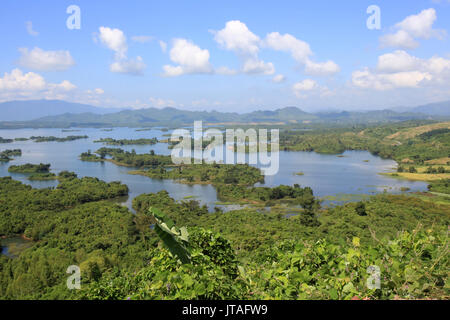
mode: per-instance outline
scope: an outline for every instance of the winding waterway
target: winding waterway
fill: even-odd
[[[149,131],[138,131],[134,128],[115,128],[111,131],[94,128],[76,128],[80,131],[64,132],[60,129],[28,129],[0,130],[0,137],[11,139],[34,136],[48,136],[65,137],[69,135],[86,135],[90,138],[65,142],[44,142],[36,143],[31,140],[0,144],[0,151],[7,149],[22,149],[22,155],[7,163],[0,163],[0,176],[9,176],[38,188],[57,186],[58,181],[28,181],[27,175],[8,172],[8,166],[27,163],[50,163],[52,172],[57,173],[63,170],[74,171],[79,177],[92,176],[107,181],[120,181],[129,187],[129,196],[121,201],[130,208],[132,199],[139,194],[167,190],[172,197],[178,200],[191,196],[212,209],[218,200],[215,189],[210,185],[188,185],[169,180],[160,180],[126,173],[134,168],[118,166],[109,162],[86,162],[79,160],[79,155],[88,150],[94,151],[105,145],[92,141],[102,138],[128,139],[151,138],[165,139],[163,131],[156,129]],[[323,197],[330,202],[348,199],[357,194],[373,194],[381,192],[401,193],[402,188],[408,188],[412,191],[425,191],[427,184],[423,182],[394,179],[378,173],[394,171],[396,167],[395,161],[382,159],[364,151],[347,151],[342,156],[318,154],[313,152],[290,152],[280,151],[279,157],[280,163],[278,174],[271,176],[266,176],[264,184],[257,184],[273,187],[281,184],[290,185],[297,183],[303,186],[311,186],[316,196]],[[129,151],[133,149],[138,153],[147,153],[153,149],[156,153],[169,155],[171,151],[164,142],[153,145],[133,145],[119,147]],[[304,175],[294,175],[301,171]]]

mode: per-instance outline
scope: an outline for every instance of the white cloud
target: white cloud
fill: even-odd
[[[312,62],[309,58],[306,62],[305,67],[305,72],[310,75],[322,76],[326,76],[334,74],[339,72],[340,71],[340,67],[334,62],[330,60],[325,62],[319,63]]]
[[[308,91],[312,90],[318,86],[316,81],[311,79],[305,79],[304,81],[298,82],[293,85],[293,89],[296,91]]]
[[[272,63],[265,63],[264,61],[256,59],[247,59],[244,64],[242,70],[244,73],[253,74],[260,74],[271,75],[275,73],[275,69]]]
[[[0,92],[11,91],[20,91],[24,92],[33,91],[37,91],[42,90],[46,88],[46,83],[43,77],[33,72],[29,72],[24,74],[20,69],[14,69],[9,73],[5,72],[3,78],[0,78]]]
[[[64,91],[70,91],[75,89],[76,87],[76,86],[67,80],[63,80],[60,84],[50,84],[48,85],[50,89],[54,89]]]
[[[143,74],[143,70],[146,68],[146,64],[145,64],[140,56],[139,56],[135,59],[117,60],[110,65],[110,70],[111,72],[128,74],[137,75],[141,75]]]
[[[139,35],[141,36],[132,36],[131,39],[132,41],[142,43],[146,43],[152,41],[154,38],[151,36]]]
[[[359,70],[352,73],[352,83],[356,86],[362,88],[366,88],[378,90],[388,90],[398,88],[417,88],[422,81],[431,80],[432,76],[428,73],[425,73],[417,71],[402,72],[392,73],[375,73],[371,72],[367,67],[363,70]]]
[[[309,79],[304,80],[296,83],[292,86],[292,90],[296,97],[299,98],[304,99],[308,97],[324,97],[334,95],[335,92],[328,89],[328,87],[319,85],[315,80]]]
[[[77,87],[67,80],[64,80],[60,83],[49,83],[39,74],[32,72],[24,73],[19,69],[14,69],[9,73],[5,72],[3,77],[0,77],[0,100],[4,101],[8,100],[28,98],[47,98],[64,99],[68,93],[74,90]]]
[[[277,32],[273,32],[266,35],[264,42],[264,46],[268,47],[274,50],[290,53],[294,60],[305,66],[305,72],[310,75],[322,76],[326,76],[334,74],[340,71],[340,67],[334,62],[330,60],[325,62],[313,62],[310,57],[313,53],[308,43],[298,39],[289,34],[282,35]]]
[[[165,76],[177,76],[185,74],[204,73],[212,73],[213,69],[209,61],[209,51],[205,49],[202,49],[190,41],[185,39],[174,39],[172,47],[170,51],[170,57],[171,61],[179,65],[176,66],[168,65],[163,66]]]
[[[19,48],[19,52],[22,54],[18,61],[18,64],[23,67],[35,70],[44,71],[64,71],[75,65],[75,62],[71,55],[69,51],[60,50],[58,51],[45,51],[40,48],[36,47],[29,51],[28,48]]]
[[[311,79],[305,79],[305,80],[295,83],[292,87],[292,89],[294,93],[298,98],[302,98],[305,97],[305,92],[309,92],[318,88],[319,87],[316,81]]]
[[[125,58],[128,49],[126,37],[123,32],[119,29],[106,27],[101,26],[99,29],[99,37],[100,41],[110,49],[114,51],[116,54],[117,59],[121,59]]]
[[[218,31],[214,31],[214,39],[217,43],[225,49],[238,52],[245,54],[255,55],[258,53],[259,49],[260,40],[258,36],[251,32],[245,24],[237,20],[227,22],[224,29]]]
[[[161,40],[160,39],[159,44],[161,49],[164,54],[167,50],[167,43]]]
[[[388,34],[380,37],[380,43],[382,47],[391,47],[407,49],[413,49],[418,47],[420,43],[415,40],[418,39],[428,39],[432,37],[441,38],[445,31],[433,29],[432,27],[437,18],[435,9],[432,8],[421,11],[418,15],[411,15],[407,17],[402,21],[396,24],[394,28],[396,32],[392,34]]]
[[[100,95],[104,93],[104,90],[100,88],[98,88],[94,89],[94,91],[95,93]]]
[[[398,88],[416,88],[434,83],[435,84],[446,83],[450,77],[450,59],[446,59],[441,57],[435,56],[429,59],[423,59],[415,57],[402,50],[398,50],[391,53],[385,54],[380,56],[376,67],[373,71],[367,68],[353,72],[352,77],[352,81],[355,86],[363,88],[369,88],[377,90],[388,90]]]
[[[212,31],[214,35],[214,40],[224,49],[235,52],[241,59],[243,63],[241,71],[248,74],[259,74],[270,75],[274,73],[275,71],[274,65],[270,62],[266,63],[258,58],[258,53],[260,49],[261,41],[259,37],[249,30],[245,23],[237,20],[227,22],[224,28],[218,31]]]
[[[396,51],[379,56],[378,60],[377,69],[380,72],[385,72],[389,73],[392,72],[407,71],[411,71],[419,67],[420,61],[421,60],[417,58],[410,55],[406,52],[402,50],[396,50]]]
[[[290,53],[295,60],[303,64],[307,62],[308,58],[312,53],[309,44],[301,40],[300,40],[289,34],[282,35],[276,31],[271,33],[267,34],[265,41],[265,45],[273,50],[282,51]]]
[[[31,21],[27,21],[26,24],[26,29],[28,34],[32,36],[36,36],[39,35],[39,32],[38,32],[34,30],[33,31],[33,26]]]
[[[103,44],[107,47],[115,52],[114,61],[109,68],[111,72],[128,74],[135,75],[142,75],[146,65],[143,60],[139,55],[134,59],[127,57],[128,46],[126,37],[122,30],[118,29],[114,29],[107,27],[99,27],[99,33],[98,37]],[[148,36],[136,36],[131,38],[134,41],[145,42]]]
[[[284,75],[280,74],[277,75],[276,75],[272,78],[272,82],[276,83],[280,83],[285,81],[286,79]]]

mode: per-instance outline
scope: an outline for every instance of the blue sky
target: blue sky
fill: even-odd
[[[171,106],[191,110],[212,110],[246,112],[258,109],[273,109],[286,106],[297,106],[308,111],[336,109],[375,109],[399,106],[411,106],[450,99],[450,0],[398,1],[209,1],[36,1],[4,0],[0,5],[0,101],[19,99],[61,99],[107,107],[130,107],[134,108]],[[380,7],[381,29],[367,29],[366,22],[370,15],[366,11],[371,4]],[[80,9],[80,29],[68,29],[66,8],[76,4]]]

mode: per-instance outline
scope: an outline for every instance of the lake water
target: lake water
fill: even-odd
[[[167,190],[174,199],[179,200],[189,196],[209,206],[211,211],[218,201],[215,189],[210,185],[188,185],[169,180],[159,180],[137,175],[127,174],[132,168],[118,166],[109,162],[86,162],[79,160],[79,155],[88,150],[94,151],[105,145],[92,142],[101,138],[129,139],[150,138],[167,139],[162,135],[168,133],[155,129],[148,131],[138,131],[134,128],[114,128],[111,132],[95,128],[85,128],[72,132],[64,132],[60,129],[28,129],[0,130],[0,137],[13,139],[17,138],[35,136],[50,136],[65,137],[69,135],[86,135],[90,138],[65,142],[47,142],[19,141],[11,143],[0,144],[0,151],[7,149],[22,149],[22,155],[7,163],[0,163],[0,176],[9,176],[38,188],[53,187],[57,185],[58,181],[27,181],[27,175],[8,172],[8,166],[27,163],[50,163],[52,172],[57,173],[63,170],[68,170],[77,173],[79,177],[92,176],[107,181],[120,181],[129,187],[129,197],[122,202],[130,208],[132,199],[139,194]],[[279,152],[280,167],[278,173],[273,176],[266,176],[264,184],[257,184],[273,187],[281,184],[290,185],[297,183],[303,186],[308,186],[313,189],[316,196],[338,199],[344,195],[367,194],[373,194],[381,192],[400,193],[402,188],[408,188],[412,191],[426,191],[427,184],[423,182],[401,180],[379,175],[380,172],[390,172],[396,169],[395,161],[382,159],[374,156],[365,151],[347,151],[340,157],[333,155],[326,155],[309,152]],[[147,153],[153,149],[156,153],[169,155],[171,151],[164,142],[153,145],[120,146],[120,148],[130,151],[134,148],[137,153]],[[302,176],[295,175],[296,172],[304,172]]]

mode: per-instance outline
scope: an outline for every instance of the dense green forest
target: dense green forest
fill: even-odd
[[[153,151],[147,154],[137,154],[134,149],[130,152],[122,149],[116,148],[110,148],[102,147],[95,152],[96,154],[91,153],[91,151],[85,152],[80,155],[80,159],[84,161],[110,161],[118,165],[143,168],[141,167],[152,167],[170,165],[172,164],[172,160],[170,156],[158,155]],[[105,158],[108,156],[112,158],[109,159]]]
[[[341,153],[347,150],[367,150],[376,155],[386,158],[390,158],[400,162],[407,159],[414,163],[421,164],[428,160],[449,157],[450,143],[450,122],[428,124],[416,121],[409,121],[396,124],[389,124],[373,127],[362,128],[358,127],[351,129],[324,129],[309,131],[284,131],[280,133],[280,150],[305,151],[314,151],[320,153],[329,153],[336,154]]]
[[[204,164],[173,165],[170,156],[157,155],[152,151],[142,154],[117,148],[102,148],[81,154],[82,161],[110,161],[118,165],[139,168],[129,173],[145,175],[152,178],[178,180],[189,183],[209,183],[214,186],[221,201],[249,205],[227,212],[216,206],[212,213],[207,206],[191,199],[176,201],[165,191],[138,195],[132,202],[133,212],[118,204],[128,193],[128,187],[120,182],[106,182],[90,177],[79,178],[72,172],[51,173],[49,164],[27,164],[9,167],[10,171],[30,174],[29,179],[56,179],[60,182],[56,188],[36,189],[7,177],[0,178],[0,238],[9,240],[21,236],[26,245],[7,245],[14,256],[0,255],[0,299],[446,299],[450,299],[448,233],[450,220],[449,179],[441,178],[449,170],[450,142],[448,123],[421,122],[414,121],[380,126],[326,129],[308,131],[286,130],[280,136],[280,149],[340,153],[346,150],[366,150],[401,163],[397,174],[423,175],[437,177],[428,185],[428,192],[406,193],[401,195],[381,194],[369,197],[363,201],[323,206],[310,187],[281,185],[273,188],[253,186],[265,180],[259,169],[246,165]],[[66,269],[72,265],[80,266],[82,279],[81,290],[68,290]],[[14,149],[4,155],[11,156]]]
[[[184,182],[200,184],[198,183],[210,183],[215,185],[230,184],[249,186],[259,182],[264,182],[264,177],[260,170],[247,164],[239,164],[235,165],[225,164],[204,164],[188,164],[164,166],[159,166],[145,170],[140,170],[130,171],[131,174],[138,174],[147,176],[151,178],[180,180]]]
[[[144,138],[140,139],[120,139],[106,138],[102,138],[93,142],[108,144],[106,145],[115,145],[119,146],[128,145],[152,145],[158,143],[158,139],[157,138],[145,139]]]
[[[7,177],[0,179],[0,236],[22,235],[31,241],[32,246],[23,250],[15,259],[0,255],[0,296],[5,299],[228,299],[349,299],[355,297],[373,299],[447,298],[448,294],[448,225],[450,221],[450,206],[426,201],[412,195],[404,196],[384,195],[374,196],[368,201],[329,208],[311,207],[312,217],[305,209],[299,209],[297,215],[287,216],[275,209],[268,211],[250,208],[224,213],[217,209],[213,214],[194,200],[176,202],[164,191],[154,194],[143,194],[133,200],[134,215],[127,209],[108,200],[127,194],[128,188],[119,182],[106,183],[94,178],[78,179],[74,173],[65,172],[60,175],[60,183],[56,189],[35,189]],[[159,220],[150,212],[157,208],[173,221],[174,238],[161,237],[155,230]],[[79,265],[82,272],[82,290],[68,290],[66,286],[66,268],[71,265]],[[374,265],[380,268],[381,289],[370,289],[366,284],[368,277],[367,268]],[[185,264],[164,243],[170,239],[182,244],[189,259]],[[305,189],[282,187],[285,193],[297,192],[299,197],[304,196]],[[258,193],[281,196],[284,192],[258,189]]]

